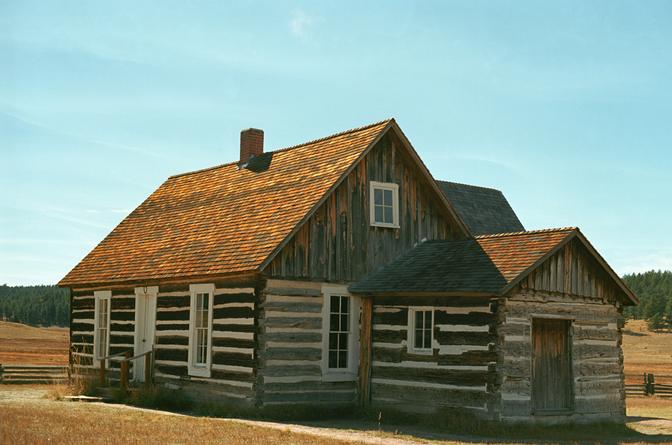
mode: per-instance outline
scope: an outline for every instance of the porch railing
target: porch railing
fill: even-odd
[[[129,375],[129,363],[140,358],[144,357],[144,383],[145,387],[149,387],[152,383],[153,378],[152,367],[153,348],[148,351],[132,356],[130,351],[125,351],[107,356],[100,359],[99,378],[99,383],[102,387],[106,385],[106,372],[107,374],[106,364],[107,360],[124,356],[120,361],[120,386],[122,390],[127,391],[128,389]]]

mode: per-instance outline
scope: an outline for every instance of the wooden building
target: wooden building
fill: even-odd
[[[148,371],[143,360],[133,360],[132,377],[139,382],[151,373],[156,382],[181,388],[196,400],[239,404],[252,408],[307,406],[345,406],[359,404],[427,414],[462,409],[484,418],[506,420],[619,420],[624,416],[623,366],[621,345],[622,307],[638,301],[577,228],[526,231],[500,191],[434,180],[394,119],[280,150],[264,153],[262,130],[251,129],[241,132],[241,158],[233,163],[171,177],[125,219],[58,284],[71,289],[71,359],[74,372],[86,372],[104,363],[115,372],[120,363],[111,354],[154,352]]]

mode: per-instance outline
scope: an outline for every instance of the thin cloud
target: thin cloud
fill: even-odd
[[[300,9],[292,11],[292,17],[290,21],[289,26],[291,32],[296,38],[302,39],[306,37],[317,21],[317,17],[311,15]]]

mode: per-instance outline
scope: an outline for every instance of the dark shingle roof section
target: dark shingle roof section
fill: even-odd
[[[361,294],[418,292],[427,293],[456,292],[469,292],[498,293],[507,283],[497,268],[475,239],[456,241],[425,241],[382,268],[349,287],[350,292]]]
[[[474,236],[497,233],[512,232],[520,232],[525,230],[523,226],[501,191],[489,188],[475,186],[444,181],[437,181],[441,189],[463,221]]]

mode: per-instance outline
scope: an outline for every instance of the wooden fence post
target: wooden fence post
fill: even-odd
[[[152,379],[152,357],[153,351],[150,351],[145,355],[144,360],[144,373],[145,387],[150,387],[152,383],[151,381]]]
[[[124,360],[121,362],[120,373],[121,371],[120,380],[121,389],[126,393],[128,389],[128,378],[129,362],[128,360],[131,356],[128,350],[124,355]]]

